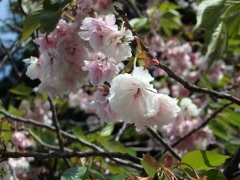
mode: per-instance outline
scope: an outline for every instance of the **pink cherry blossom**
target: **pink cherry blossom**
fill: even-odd
[[[84,60],[89,59],[91,52],[91,48],[86,42],[79,38],[77,34],[79,27],[76,23],[67,23],[61,19],[58,24],[56,29],[48,35],[48,41],[44,35],[39,35],[41,36],[34,41],[40,46],[40,50],[41,54],[39,59],[33,57],[30,59],[25,60],[25,62],[30,63],[26,74],[32,79],[40,79],[41,83],[38,88],[40,92],[44,92],[51,96],[62,95],[66,93],[75,92],[88,80],[87,76],[87,72],[83,71]]]
[[[99,52],[100,51],[105,54],[107,58],[114,58],[116,61],[118,63],[126,59],[131,56],[131,49],[129,45],[130,42],[134,39],[132,34],[130,30],[127,30],[122,26],[120,30],[118,30],[118,26],[114,23],[116,23],[116,19],[114,15],[110,14],[102,17],[99,17],[97,14],[95,18],[88,17],[84,19],[81,28],[80,26],[81,31],[78,33],[81,38],[86,41],[89,41],[89,43],[95,52]]]
[[[12,141],[15,146],[20,146],[18,147],[24,148],[31,147],[32,145],[32,143],[29,138],[27,138],[23,132],[17,131],[13,133],[12,137]]]
[[[87,93],[82,89],[81,89],[76,93],[71,93],[69,94],[69,98],[68,103],[69,101],[69,107],[73,108],[78,107],[82,110],[86,111],[84,112],[88,112],[90,113],[95,112],[90,108],[89,103],[93,101],[93,96]]]
[[[185,135],[201,124],[203,120],[201,117],[195,117],[193,116],[197,116],[200,110],[197,107],[190,99],[186,98],[183,98],[180,103],[181,107],[181,112],[179,112],[175,120],[170,124],[163,126],[162,130],[161,131],[164,137],[168,139],[170,144],[174,143],[175,142],[181,137]],[[190,151],[197,149],[205,150],[209,144],[211,144],[215,143],[215,139],[213,134],[211,130],[206,126],[193,134],[176,146],[176,148],[179,154],[182,155]]]
[[[108,87],[104,85],[98,89],[99,90],[95,92],[93,101],[90,105],[94,110],[95,108],[96,113],[103,122],[110,122],[118,120],[118,116],[117,115],[112,109],[109,103],[108,97],[109,95],[109,89]]]
[[[95,57],[97,59],[91,58],[92,61],[85,61],[85,65],[83,68],[84,71],[89,71],[89,77],[92,84],[93,85],[95,86],[102,85],[105,81],[110,82],[112,82],[111,81],[118,71],[118,70],[115,64],[115,60],[111,58],[105,58],[105,55],[101,53],[97,53],[99,54]]]

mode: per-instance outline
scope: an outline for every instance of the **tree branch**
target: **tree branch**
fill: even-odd
[[[14,116],[8,113],[4,110],[0,109],[0,114],[3,114],[10,119],[14,121],[20,122],[32,125],[39,127],[45,128],[50,130],[55,131],[55,127],[54,127],[50,125],[44,124],[37,121],[35,121],[31,119],[27,119],[20,117]],[[102,151],[104,150],[94,144],[88,142],[80,138],[66,132],[61,130],[62,131],[60,131],[63,136],[70,139],[80,143],[83,145],[84,145],[98,151]]]
[[[54,124],[57,136],[58,141],[59,143],[59,147],[61,151],[64,151],[64,147],[61,134],[60,130],[60,126],[57,115],[55,106],[54,105],[52,100],[48,95],[48,101],[49,101],[52,113],[53,124]]]
[[[51,145],[44,142],[36,135],[29,129],[27,129],[28,133],[42,146],[45,148],[57,151],[58,149],[59,151],[59,147],[57,146]],[[72,150],[68,148],[64,147],[64,151],[69,152],[73,151]]]
[[[51,130],[55,131],[55,128],[52,126],[41,123],[30,119],[26,119],[21,117],[18,117],[11,115],[4,110],[1,109],[0,112],[0,114],[3,114],[10,119],[14,121],[20,122],[33,125],[36,126],[45,128]],[[99,152],[95,152],[98,153],[108,153],[103,149],[99,147],[94,144],[88,142],[80,138],[66,132],[61,130],[62,131],[60,131],[63,136],[72,140],[76,142],[78,142]],[[127,159],[133,162],[127,162],[120,159],[113,159],[114,161],[120,164],[126,165],[140,170],[143,170],[139,163],[135,164],[134,162],[140,162],[141,159],[130,155],[127,156],[131,156],[131,159]],[[27,156],[30,157],[32,156]],[[63,151],[62,153],[64,153]],[[132,161],[133,160],[135,161]]]
[[[173,156],[174,157],[178,160],[181,160],[180,156],[174,151],[174,149],[163,140],[161,136],[160,138],[160,135],[151,128],[147,128],[147,129],[154,137],[155,138],[162,144],[163,144],[167,151],[168,150]]]
[[[169,67],[161,63],[159,63],[159,67],[165,71],[168,75],[168,76],[172,78],[181,84],[187,89],[191,91],[193,91],[199,93],[207,94],[214,97],[221,99],[225,99],[235,103],[239,105],[240,105],[240,99],[236,97],[226,93],[220,92],[219,92],[205,88],[199,87],[193,84],[188,83],[188,82],[176,74],[168,68]]]
[[[119,152],[80,152],[71,151],[73,152],[52,152],[48,153],[36,152],[14,152],[4,151],[0,151],[0,155],[5,158],[14,158],[27,157],[31,157],[44,159],[49,158],[65,158],[80,157],[80,158],[84,157],[88,157],[97,156],[109,158],[118,158],[132,161],[133,162],[140,164],[140,160],[135,158],[132,156],[128,154],[124,154]]]

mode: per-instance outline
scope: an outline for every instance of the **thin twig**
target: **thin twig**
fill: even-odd
[[[227,107],[233,103],[228,103],[224,105],[213,113],[202,123],[197,127],[185,135],[181,137],[175,142],[170,146],[174,147],[187,138],[197,131],[204,127],[214,118],[222,111]]]
[[[20,117],[14,116],[8,113],[4,110],[0,109],[0,114],[3,114],[10,119],[14,121],[20,122],[32,125],[39,127],[45,128],[50,130],[55,131],[55,127],[54,127],[50,125],[44,124],[37,121],[35,121],[31,119],[27,119]],[[82,139],[71,134],[61,130],[61,134],[65,137],[80,143],[83,145],[84,145],[98,151],[102,151],[102,149],[94,144],[88,142]]]
[[[20,122],[44,128],[55,131],[55,127],[38,122],[30,119],[26,119],[21,117],[17,117],[12,115],[8,113],[4,110],[0,109],[0,114],[3,114],[10,119],[14,121]],[[62,131],[60,131],[63,136],[72,140],[76,142],[78,142],[97,151],[101,152],[105,152],[105,150],[101,148],[94,144],[88,142],[80,138],[66,132],[61,130]],[[127,160],[132,161],[132,162],[127,162],[120,159],[116,159],[114,158],[113,160],[118,163],[135,168],[142,170],[142,167],[135,163],[134,162],[140,162],[141,159],[130,155],[128,155],[132,158]],[[134,159],[134,161],[131,160]]]
[[[28,133],[43,147],[48,149],[55,150],[55,151],[59,150],[59,147],[57,146],[51,145],[44,142],[35,134],[29,129],[27,129]],[[73,151],[72,150],[68,148],[64,147],[64,151],[69,152]]]
[[[219,92],[205,88],[200,87],[193,84],[191,84],[176,74],[168,68],[169,67],[161,63],[159,63],[159,67],[165,71],[168,75],[168,76],[172,78],[181,84],[187,89],[191,91],[193,91],[199,93],[207,94],[214,97],[221,99],[225,99],[235,103],[239,105],[240,105],[240,99],[236,97],[226,93],[220,92]]]
[[[236,170],[237,172],[238,167],[240,163],[240,147],[237,152],[230,162],[224,170],[223,173],[226,177],[228,179],[233,179],[233,175]]]
[[[4,20],[0,18],[0,21],[13,30],[14,30],[21,33],[22,31],[22,29],[17,26],[11,24]]]
[[[163,144],[167,151],[168,150],[173,156],[174,157],[178,160],[181,160],[181,158],[174,150],[170,145],[167,145],[169,144],[165,142],[162,138],[163,137],[159,137],[161,136],[151,128],[147,128],[147,129],[154,137],[155,138],[162,144]]]
[[[118,132],[115,138],[115,141],[119,141],[119,140],[121,137],[123,133],[126,129],[127,127],[127,123],[123,123],[121,128]]]
[[[9,169],[13,178],[13,180],[18,180],[18,178],[17,178],[15,170],[14,170],[8,161],[7,162],[7,163],[9,167]]]
[[[49,97],[48,96],[48,101],[49,101],[52,113],[53,124],[54,124],[56,130],[57,138],[59,143],[59,147],[61,151],[64,151],[64,145],[62,140],[62,136],[60,130],[60,126],[57,115],[56,110],[56,109],[51,98]]]

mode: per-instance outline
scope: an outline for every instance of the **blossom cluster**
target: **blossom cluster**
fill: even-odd
[[[204,119],[199,115],[200,111],[200,109],[193,103],[191,99],[187,98],[183,98],[180,103],[181,110],[178,114],[174,122],[163,127],[162,130],[163,135],[169,142],[171,144],[175,143],[177,140],[187,134],[194,129],[201,125]],[[216,140],[210,129],[206,126],[205,127],[200,129],[196,132],[188,137],[182,142],[181,142],[175,147],[179,154],[182,155],[190,151],[197,150],[195,149],[205,150],[209,144],[214,144]]]
[[[44,92],[51,96],[75,93],[85,84],[89,81],[94,86],[99,86],[98,91],[94,93],[93,101],[90,105],[96,112],[102,121],[108,122],[111,121],[122,121],[135,124],[138,128],[142,129],[146,126],[160,128],[164,125],[170,123],[181,109],[177,105],[177,100],[163,94],[159,94],[150,82],[154,80],[146,68],[134,66],[131,74],[127,73],[119,74],[119,64],[128,59],[128,57],[132,57],[132,49],[130,44],[134,39],[132,32],[124,26],[124,22],[119,26],[116,22],[116,18],[114,14],[100,15],[96,13],[92,16],[87,16],[92,7],[90,2],[82,1],[76,2],[77,9],[74,22],[61,19],[58,24],[55,30],[47,36],[43,34],[33,41],[39,46],[40,58],[32,57],[24,61],[30,63],[26,74],[32,79],[39,79],[41,82],[38,88],[40,92]]]

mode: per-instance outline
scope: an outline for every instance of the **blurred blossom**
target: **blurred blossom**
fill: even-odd
[[[12,136],[12,143],[16,146],[18,146],[25,149],[25,148],[33,146],[32,145],[32,143],[30,139],[25,136],[24,132],[16,131],[15,131]]]
[[[181,97],[179,96],[185,97],[189,95],[190,93],[190,91],[185,88],[181,85],[179,84],[174,84],[176,85],[172,85],[170,89],[170,90],[174,97]]]
[[[5,176],[0,179],[2,180],[18,180],[27,179],[28,175],[27,173],[29,169],[30,164],[28,163],[33,160],[33,158],[29,158],[21,157],[19,158],[8,158],[8,160],[9,161],[0,163],[0,169],[5,170],[3,171],[7,174]],[[13,172],[17,178],[17,179],[13,176]]]
[[[82,110],[84,110],[84,111],[89,113],[93,112],[93,111],[89,104],[93,100],[93,96],[87,93],[82,89],[81,89],[76,93],[71,93],[69,94],[69,98],[68,103],[69,101],[69,107],[73,108],[78,107]]]
[[[182,112],[183,116],[188,117],[195,117],[199,115],[200,109],[198,109],[198,107],[193,103],[191,99],[187,98],[183,98],[180,103],[181,110],[181,114]]]
[[[201,59],[201,61],[199,63],[200,70],[200,74],[204,75],[204,72],[206,72],[208,76],[208,78],[212,83],[216,83],[222,80],[222,79],[227,72],[231,72],[232,71],[232,67],[231,66],[227,66],[224,62],[225,61],[219,60],[214,62],[209,69],[210,70],[207,70],[209,65],[208,59]]]
[[[52,115],[52,113],[50,109],[50,105],[48,101],[37,99],[35,99],[33,103],[33,105],[32,109],[28,101],[22,101],[22,103],[20,105],[19,109],[24,109],[26,111],[24,115],[23,116],[24,118],[33,119],[33,120],[41,122],[47,124],[52,124],[52,119],[51,121]]]
[[[196,105],[192,103],[192,101],[188,98],[183,98],[180,103],[181,108],[181,112],[179,112],[174,122],[168,125],[164,126],[163,125],[162,132],[164,137],[169,140],[169,143],[172,144],[185,135],[197,127],[202,123],[203,123],[203,119],[200,117],[196,117],[199,113],[200,109],[198,109]],[[202,128],[181,142],[175,147],[177,151],[181,156],[190,151],[197,150],[195,149],[205,150],[209,144],[211,144],[215,143],[215,138],[211,130],[206,126]]]

